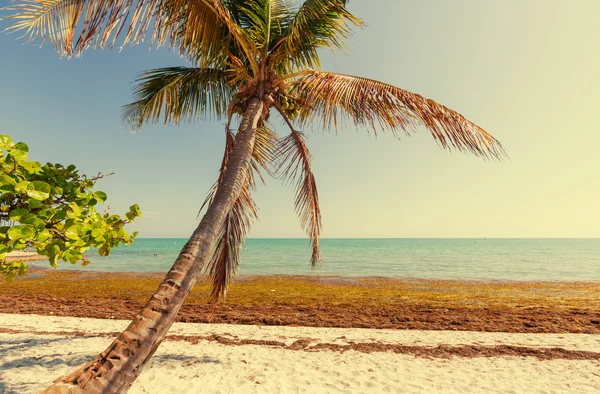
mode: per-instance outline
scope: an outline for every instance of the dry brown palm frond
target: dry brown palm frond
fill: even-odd
[[[245,37],[241,27],[234,22],[222,0],[20,0],[3,9],[12,13],[4,19],[15,20],[9,31],[22,32],[32,41],[39,38],[42,42],[49,39],[57,50],[64,56],[79,56],[87,47],[105,48],[114,46],[120,35],[124,32],[123,45],[140,43],[149,38],[152,47],[168,46],[175,47],[191,61],[204,67],[211,65],[220,65],[227,60],[230,47],[227,43],[232,39],[248,59],[254,72],[258,72],[258,66],[256,62],[256,48],[252,42]]]
[[[274,155],[278,139],[277,134],[271,129],[264,124],[257,127],[257,133],[250,165],[252,170],[248,174],[248,181],[251,191],[256,187],[255,177],[257,176],[265,183],[261,173],[261,169],[272,175],[271,168],[274,159]],[[226,129],[226,141],[224,155],[219,172],[219,176],[217,181],[212,187],[202,204],[197,215],[199,216],[204,208],[212,203],[218,187],[222,180],[226,169],[228,160],[233,148],[235,141],[235,135],[230,131]]]
[[[201,206],[197,215],[198,217],[204,208],[204,207],[210,205],[213,201],[219,184],[222,182],[228,161],[234,145],[235,136],[230,130],[226,130],[226,140],[223,159],[219,171],[219,176],[216,182],[215,182]]]
[[[261,124],[257,129],[256,139],[251,164],[255,174],[257,174],[262,180],[261,169],[265,171],[268,175],[273,175],[271,168],[273,164],[275,151],[276,150],[279,137],[278,134],[265,124]]]
[[[378,81],[335,73],[311,71],[296,73],[296,78],[290,82],[292,94],[316,110],[301,112],[300,121],[305,124],[317,117],[322,118],[324,128],[337,127],[340,120],[347,116],[353,120],[356,126],[364,126],[374,129],[378,126],[385,130],[390,130],[395,134],[399,129],[409,134],[418,123],[422,123],[431,133],[442,148],[471,152],[481,157],[501,159],[506,155],[502,145],[490,134],[455,111],[422,96]]]
[[[304,135],[300,132],[292,129],[292,132],[286,137],[280,140],[275,155],[278,162],[278,175],[294,185],[296,189],[295,209],[299,216],[301,224],[311,240],[313,250],[311,260],[313,268],[322,264],[319,239],[322,227],[318,195],[315,179],[311,167],[311,155],[304,141]]]
[[[232,54],[229,55],[229,60],[225,69],[225,74],[230,82],[231,83],[237,86],[243,86],[253,78],[250,74],[250,70],[242,60],[236,56]]]
[[[260,175],[260,167],[267,169],[272,160],[274,147],[277,140],[276,134],[265,125],[261,125],[257,130],[251,165],[252,170],[248,174],[245,184],[240,195],[226,218],[218,235],[214,252],[205,270],[211,279],[213,285],[211,295],[211,301],[216,302],[221,297],[225,297],[232,278],[238,270],[241,250],[251,224],[257,217],[257,208],[251,194],[255,187],[254,173]],[[235,143],[235,136],[227,130],[225,151],[221,166],[218,180],[204,202],[200,210],[207,204],[212,203],[214,196],[226,170],[228,161]]]
[[[236,273],[239,266],[240,256],[244,241],[248,233],[251,224],[257,217],[257,207],[251,196],[251,186],[248,184],[243,188],[241,193],[231,210],[227,215],[217,238],[215,249],[211,258],[207,265],[206,270],[212,282],[211,301],[215,302],[222,297],[226,297],[227,290],[233,277]]]

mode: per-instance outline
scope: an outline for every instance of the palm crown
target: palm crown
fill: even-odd
[[[246,113],[250,98],[260,97],[263,103],[262,115],[257,128],[250,174],[242,191],[221,227],[207,271],[213,280],[213,299],[223,295],[238,264],[241,246],[251,223],[256,218],[257,208],[251,196],[260,168],[291,182],[296,188],[295,207],[312,243],[312,266],[321,264],[319,241],[321,218],[315,179],[311,170],[311,156],[306,146],[304,134],[297,130],[313,123],[324,128],[337,128],[344,119],[351,120],[358,127],[408,133],[421,123],[443,148],[470,152],[485,158],[499,158],[505,154],[501,144],[488,133],[459,114],[427,98],[384,83],[364,78],[321,71],[319,56],[321,49],[343,50],[352,28],[363,26],[363,22],[348,11],[344,0],[308,0],[301,2],[281,0],[23,0],[21,4],[8,7],[16,21],[8,30],[23,31],[31,39],[49,40],[63,56],[78,56],[88,47],[112,47],[122,35],[122,45],[139,43],[146,39],[155,47],[167,46],[178,51],[193,67],[173,67],[146,71],[138,78],[132,103],[124,107],[124,119],[138,130],[146,122],[176,123],[197,119],[213,118],[226,120],[226,147],[219,179],[205,202],[210,204],[223,176],[236,137],[229,128],[238,116]],[[290,134],[280,139],[268,122],[271,111],[276,111],[289,126]]]

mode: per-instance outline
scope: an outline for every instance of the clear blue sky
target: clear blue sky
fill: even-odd
[[[564,1],[552,0],[508,0],[499,2],[472,0],[381,1],[352,1],[349,8],[368,23],[368,29],[355,32],[347,55],[325,55],[324,69],[378,79],[424,95],[455,109],[493,134],[507,147],[511,159],[500,163],[488,162],[463,154],[448,154],[439,148],[424,130],[399,142],[387,135],[371,136],[364,130],[344,129],[337,135],[314,130],[309,139],[321,201],[325,237],[600,237],[600,219],[600,118],[596,115],[600,97],[600,57],[598,51],[600,2],[593,0]],[[17,40],[15,35],[0,34],[0,132],[29,144],[32,159],[78,165],[84,173],[115,172],[114,176],[98,184],[107,193],[113,212],[122,213],[130,203],[139,203],[145,216],[130,228],[139,230],[141,237],[187,237],[195,227],[197,210],[217,175],[224,143],[222,123],[198,123],[177,127],[150,126],[135,135],[120,126],[120,107],[131,99],[131,80],[144,69],[185,64],[176,54],[142,46],[110,51],[87,51],[82,58],[69,61],[59,58],[47,44],[41,49]],[[303,237],[293,209],[293,193],[270,180],[255,195],[260,208],[260,221],[253,226],[251,237]]]

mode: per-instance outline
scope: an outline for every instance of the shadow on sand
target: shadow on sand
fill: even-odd
[[[43,389],[39,377],[35,372],[36,369],[48,371],[55,370],[55,378],[84,363],[96,356],[97,352],[73,354],[69,352],[68,344],[65,343],[64,353],[46,354],[42,349],[52,343],[71,341],[71,338],[53,338],[51,339],[20,339],[0,341],[0,393],[11,394],[36,393]],[[220,360],[207,356],[198,357],[179,354],[158,354],[153,357],[151,363],[162,364],[174,361],[184,366],[200,364],[221,364]],[[31,352],[36,347],[41,350],[37,356],[18,357],[26,351]]]

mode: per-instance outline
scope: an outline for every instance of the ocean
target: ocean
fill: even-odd
[[[381,276],[399,278],[497,280],[538,281],[600,281],[600,239],[323,239],[321,243],[324,265],[313,271],[310,266],[311,249],[308,239],[279,239],[250,239],[245,243],[239,275],[279,275]],[[77,269],[116,272],[167,272],[187,239],[152,239],[136,239],[132,246],[120,246],[112,250],[109,257],[100,257],[94,250],[87,253],[92,263],[86,267],[60,262],[59,269]]]

